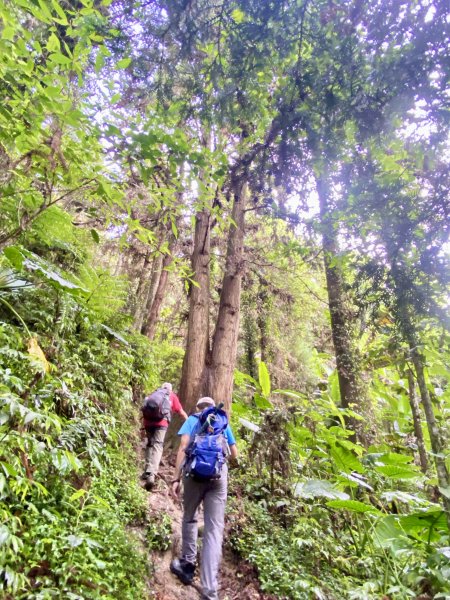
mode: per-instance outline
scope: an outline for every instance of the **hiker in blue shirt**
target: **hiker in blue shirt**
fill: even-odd
[[[182,426],[178,433],[181,439],[176,461],[175,474],[171,490],[176,497],[180,494],[182,479],[184,484],[181,558],[173,560],[170,566],[171,571],[185,584],[190,584],[193,580],[197,555],[197,539],[198,531],[197,518],[199,505],[203,502],[204,516],[204,530],[202,548],[200,575],[203,600],[218,600],[218,573],[222,552],[222,543],[224,524],[225,507],[227,498],[227,484],[228,468],[225,459],[227,455],[233,459],[237,459],[236,441],[229,425],[223,430],[223,434],[218,436],[223,438],[225,445],[223,456],[218,458],[219,472],[211,479],[195,477],[195,468],[191,468],[194,463],[189,463],[189,458],[186,454],[194,440],[196,434],[201,433],[200,413],[215,406],[215,401],[209,397],[199,398],[196,406],[199,412],[189,417]],[[227,424],[227,419],[223,411],[219,412]],[[216,411],[207,411],[206,415]]]

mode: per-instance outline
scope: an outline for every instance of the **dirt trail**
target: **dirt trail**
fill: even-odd
[[[165,453],[160,468],[154,489],[149,494],[149,505],[151,514],[157,516],[163,513],[170,515],[172,522],[172,548],[166,552],[152,552],[150,556],[150,570],[154,575],[154,579],[151,584],[151,596],[156,600],[197,600],[201,597],[199,579],[197,574],[192,586],[185,586],[171,573],[169,568],[172,558],[178,555],[181,544],[181,530],[182,508],[180,503],[174,500],[170,493],[170,482],[173,476],[175,455]],[[251,568],[244,563],[238,563],[229,551],[225,551],[220,571],[220,590],[219,594],[221,600],[267,600],[274,597],[262,594],[258,589],[258,583]]]

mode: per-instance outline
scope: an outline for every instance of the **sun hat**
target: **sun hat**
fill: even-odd
[[[198,407],[202,405],[215,406],[215,401],[210,397],[202,397],[197,401],[196,406]]]

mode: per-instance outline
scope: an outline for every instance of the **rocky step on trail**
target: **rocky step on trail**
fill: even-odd
[[[150,566],[150,573],[154,575],[150,583],[150,599],[155,600],[198,600],[201,595],[200,580],[197,572],[192,585],[188,586],[182,584],[170,571],[170,563],[173,558],[179,555],[181,544],[181,532],[182,506],[180,501],[174,499],[170,491],[170,482],[173,476],[175,459],[175,453],[165,453],[155,485],[149,495],[149,505],[151,517],[158,518],[165,514],[169,515],[172,525],[172,548],[165,552],[152,551],[149,558]],[[252,567],[244,562],[237,559],[224,543],[224,553],[219,574],[220,588],[219,595],[221,600],[273,600],[275,596],[263,594],[259,589],[259,585]],[[199,526],[199,537],[201,541],[202,517],[200,513]]]

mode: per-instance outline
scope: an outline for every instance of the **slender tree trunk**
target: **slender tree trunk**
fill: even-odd
[[[404,273],[394,259],[390,256],[392,273],[396,288],[397,304],[397,317],[403,336],[409,347],[409,352],[416,376],[422,405],[425,415],[440,490],[445,490],[441,495],[443,505],[447,514],[447,519],[450,528],[450,498],[446,496],[450,493],[450,479],[445,457],[446,448],[436,420],[430,395],[426,384],[425,373],[425,361],[419,349],[420,341],[416,331],[413,318],[414,314],[407,296],[405,299],[405,287],[403,283]]]
[[[144,259],[135,295],[135,301],[133,313],[134,313],[134,325],[137,330],[141,330],[143,317],[144,316],[143,309],[145,305],[147,297],[148,285],[149,265],[151,261],[151,250],[149,247],[146,253]]]
[[[256,353],[255,351],[258,347],[258,336],[257,327],[254,321],[254,317],[244,311],[243,329],[244,333],[245,361],[245,370],[252,378],[257,378],[258,368],[257,370]]]
[[[261,285],[258,295],[258,300],[259,308],[257,321],[260,337],[259,341],[261,361],[267,363],[270,359],[270,340],[268,322],[270,310],[268,307],[268,295],[266,290]]]
[[[194,239],[194,247],[191,260],[194,280],[197,284],[191,286],[189,311],[188,330],[179,391],[180,399],[187,412],[194,409],[196,402],[202,393],[202,376],[209,343],[209,308],[210,286],[210,236],[211,218],[209,209],[205,209],[196,214],[196,219]]]
[[[338,232],[330,206],[330,192],[326,175],[322,175],[317,178],[317,188],[319,199],[324,255],[324,262],[333,342],[334,346],[341,401],[342,407],[357,410],[364,406],[364,400],[366,396],[361,373],[359,356],[356,350],[353,335],[352,317],[346,296],[342,271],[338,261],[338,249],[337,236]],[[348,428],[353,430],[361,441],[367,445],[370,441],[368,433],[355,418],[347,418]]]
[[[436,470],[439,488],[446,491],[446,494],[450,493],[450,479],[445,460],[446,449],[436,420],[430,395],[426,384],[425,375],[424,359],[419,350],[419,341],[417,336],[407,307],[401,305],[401,316],[403,332],[409,345],[411,360],[413,364],[419,389],[420,396],[426,419]],[[447,518],[450,527],[450,499],[445,494],[441,492],[442,502],[447,513]]]
[[[230,411],[231,403],[234,371],[236,358],[240,316],[241,285],[244,262],[244,235],[245,209],[248,190],[248,184],[239,179],[234,186],[234,201],[232,215],[233,222],[230,226],[228,239],[226,263],[222,286],[218,315],[212,345],[212,350],[209,363],[205,368],[205,392],[217,401],[224,403],[226,411]]]
[[[417,443],[420,461],[421,469],[424,474],[426,474],[428,467],[428,463],[422,428],[419,404],[415,392],[415,385],[413,372],[408,368],[408,382],[409,400],[412,413],[414,430]]]
[[[168,268],[173,260],[173,254],[176,245],[175,240],[169,245],[169,252],[164,255],[159,280],[154,299],[147,317],[142,329],[142,333],[147,336],[151,340],[153,340],[155,333],[162,305],[165,295],[167,287],[169,273]]]
[[[141,333],[145,335],[144,331],[145,325],[144,319],[150,312],[159,282],[159,278],[160,279],[163,261],[163,254],[157,254],[153,260],[152,266],[150,283],[148,289],[145,301],[145,305],[142,309],[141,313],[142,312],[140,320],[140,328]]]

